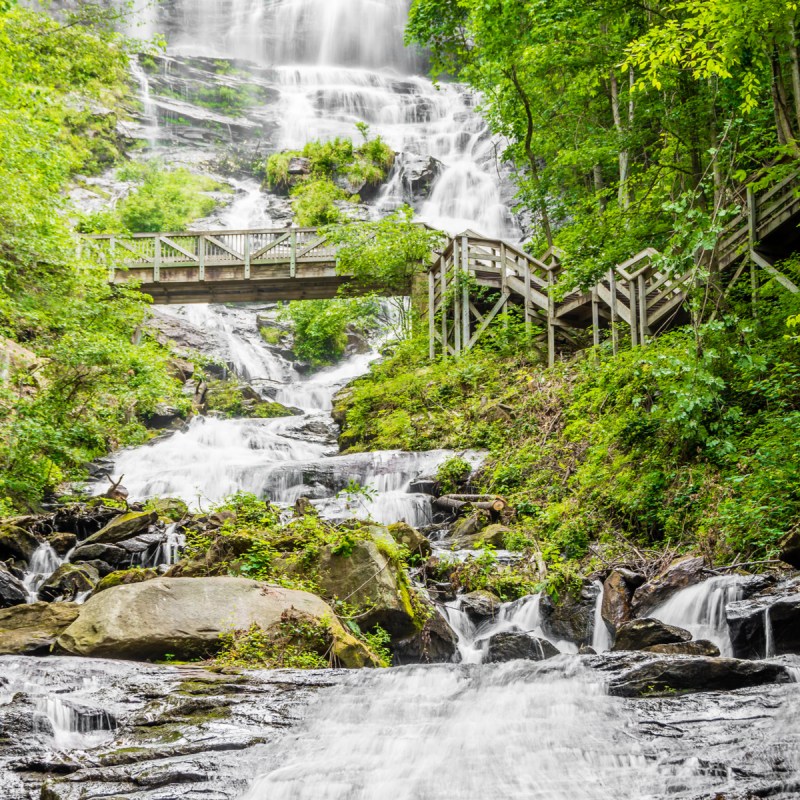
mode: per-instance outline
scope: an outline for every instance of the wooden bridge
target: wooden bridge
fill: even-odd
[[[622,335],[629,335],[633,345],[644,344],[648,338],[689,319],[684,303],[696,269],[673,275],[660,266],[659,252],[649,247],[608,272],[588,291],[575,289],[556,302],[553,291],[563,272],[557,251],[552,249],[537,259],[511,243],[467,231],[450,239],[428,270],[428,316],[430,355],[456,356],[472,347],[496,320],[508,320],[502,312],[516,305],[529,331],[535,326],[552,365],[558,352],[600,343],[602,331],[608,331],[615,353]],[[240,302],[334,298],[348,277],[337,272],[337,247],[321,230],[306,228],[277,229],[181,232],[90,237],[93,246],[107,259],[110,283],[122,284],[132,281],[157,303]],[[774,269],[773,260],[800,249],[800,176],[799,172],[759,195],[748,192],[745,210],[725,227],[714,255],[728,292],[749,266],[753,292],[761,270],[792,292],[800,291],[791,279]]]

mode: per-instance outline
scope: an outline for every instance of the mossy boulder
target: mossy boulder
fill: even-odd
[[[188,506],[184,501],[178,498],[158,498],[148,501],[146,507],[148,510],[153,511],[157,514],[159,518],[166,521],[177,522],[188,516]]]
[[[39,540],[31,533],[23,528],[12,525],[1,525],[0,530],[0,561],[11,559],[28,563],[40,544]]]
[[[58,600],[72,601],[79,595],[93,590],[101,578],[98,571],[93,565],[85,563],[67,563],[61,565],[39,588],[38,596],[42,600],[50,602]]]
[[[385,544],[367,540],[355,541],[349,552],[345,551],[339,552],[331,545],[322,548],[319,555],[318,582],[323,596],[342,601],[360,609],[359,624],[364,630],[379,625],[394,636],[404,637],[411,634],[418,628],[406,580],[401,567],[392,556]]]
[[[505,537],[509,530],[506,526],[499,524],[480,524],[478,520],[484,521],[484,517],[489,518],[482,510],[460,521],[454,527],[451,543],[452,549],[479,549],[487,545],[499,549],[504,546]]]
[[[35,602],[37,603],[20,605],[0,611],[0,655],[13,654],[39,655],[47,653],[60,634],[78,617],[80,606],[73,603],[55,603]]]
[[[80,609],[80,615],[58,638],[57,647],[62,652],[91,657],[112,657],[138,660],[161,659],[168,652],[183,660],[216,652],[225,637],[236,631],[246,631],[256,625],[266,631],[282,623],[285,612],[298,612],[328,627],[332,637],[332,654],[337,663],[350,668],[372,666],[373,657],[365,646],[345,631],[326,602],[311,593],[286,589],[240,578],[168,578],[163,577],[140,583],[115,586],[91,597]]]
[[[412,555],[419,555],[425,558],[431,555],[432,550],[431,545],[427,538],[414,528],[404,522],[400,522],[388,526],[388,531],[394,540],[399,544],[407,548]]]
[[[101,579],[94,588],[93,596],[101,592],[119,585],[128,585],[154,579],[158,577],[158,572],[154,569],[150,568],[146,569],[132,568],[134,569],[120,570],[112,572]]]
[[[250,385],[237,383],[229,381],[210,381],[205,394],[205,406],[207,411],[215,411],[229,418],[273,418],[297,415],[299,410],[287,407],[277,402],[263,399]]]
[[[145,512],[128,512],[115,518],[96,533],[85,539],[84,545],[97,543],[114,544],[127,540],[147,531],[149,527],[157,521],[158,515],[154,510]]]
[[[60,532],[53,535],[48,539],[51,546],[58,555],[64,557],[77,545],[77,537],[74,533],[64,532]]]

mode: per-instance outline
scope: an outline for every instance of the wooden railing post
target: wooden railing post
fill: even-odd
[[[205,247],[206,241],[205,236],[198,236],[198,244],[197,249],[198,253],[199,281],[205,281]]]
[[[428,289],[429,293],[428,302],[428,324],[429,346],[429,356],[430,360],[435,360],[435,285],[436,283],[433,266],[428,273]]]
[[[460,270],[459,251],[459,243],[458,239],[453,239],[453,258],[454,318],[454,347],[456,356],[460,355],[462,343],[461,340],[462,329],[461,318],[461,297],[462,293],[459,286],[459,274]]]
[[[443,358],[447,359],[449,355],[448,348],[448,340],[449,336],[447,322],[447,298],[446,294],[447,290],[447,256],[445,251],[440,259],[440,281],[441,285],[440,290],[441,326],[442,350]]]
[[[638,277],[639,320],[640,342],[644,346],[646,343],[646,336],[650,333],[648,324],[646,280],[643,272]]]
[[[462,346],[464,350],[469,349],[470,335],[470,311],[469,304],[470,300],[469,283],[469,241],[467,236],[463,236],[461,246],[462,296],[461,302],[462,304]]]
[[[297,248],[297,233],[295,229],[292,229],[290,235],[290,277],[293,278],[296,276]]]
[[[244,233],[244,279],[249,281],[251,273],[251,238],[249,233]]]
[[[618,341],[617,318],[617,293],[615,272],[612,268],[609,272],[610,303],[611,321],[612,347],[612,351],[614,355],[618,355]]]
[[[593,286],[591,293],[592,326],[593,332],[593,346],[598,347],[600,343],[599,312],[599,300],[597,288]]]
[[[161,252],[161,236],[156,236],[154,240],[154,250],[153,273],[153,282],[157,284],[160,280]]]
[[[552,270],[548,270],[548,297],[547,320],[548,363],[549,367],[553,367],[555,363],[555,303],[553,295],[553,290],[555,282]]]
[[[748,255],[750,262],[751,296],[751,301],[753,316],[757,318],[757,299],[758,283],[755,258],[754,260],[751,254],[755,249],[757,238],[758,212],[757,199],[755,194],[750,186],[747,186],[748,227],[749,249]]]
[[[639,345],[638,327],[637,292],[636,284],[634,280],[627,280],[629,296],[630,325],[631,337],[631,343],[634,348]]]

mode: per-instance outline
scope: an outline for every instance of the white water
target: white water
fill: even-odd
[[[599,589],[596,601],[593,620],[593,624],[592,647],[596,653],[601,653],[610,650],[612,645],[610,633],[602,617],[602,605],[604,590],[602,582],[598,581],[594,585]]]
[[[648,616],[658,619],[665,623],[683,628],[691,632],[695,640],[702,639],[708,640],[716,644],[723,656],[732,656],[732,647],[725,610],[727,604],[741,598],[741,591],[736,576],[719,576],[679,591],[664,603],[649,612]]]
[[[57,569],[66,561],[58,555],[49,543],[44,542],[33,553],[27,570],[23,579],[23,583],[28,592],[28,603],[35,603],[38,599],[38,590]]]

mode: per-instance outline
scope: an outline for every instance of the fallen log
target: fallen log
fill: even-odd
[[[456,512],[467,506],[471,508],[492,511],[499,513],[508,508],[508,502],[503,498],[498,496],[486,495],[443,495],[433,500],[434,506]]]

